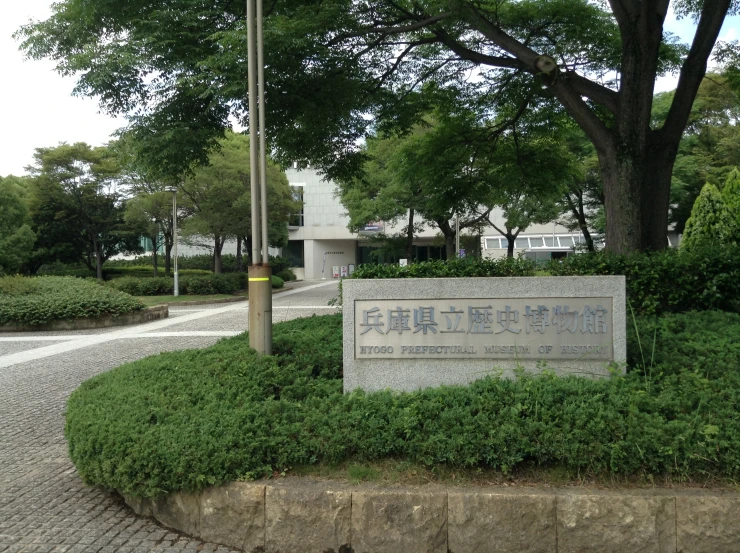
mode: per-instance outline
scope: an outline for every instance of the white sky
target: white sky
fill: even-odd
[[[125,125],[125,120],[112,118],[100,113],[96,100],[70,96],[75,82],[73,78],[64,78],[54,72],[52,63],[48,61],[24,61],[17,42],[11,36],[19,27],[31,19],[42,20],[50,15],[49,0],[25,0],[14,2],[8,0],[4,2],[0,22],[0,73],[3,77],[0,87],[0,176],[25,174],[24,168],[32,162],[34,148],[55,146],[61,142],[75,142],[82,141],[95,146],[107,142],[114,131]],[[671,17],[665,28],[680,36],[684,42],[691,42],[694,27],[690,20],[677,21]],[[726,21],[720,37],[728,41],[740,37],[740,17],[731,17]],[[675,85],[675,78],[663,78],[657,83],[656,90],[671,90]]]

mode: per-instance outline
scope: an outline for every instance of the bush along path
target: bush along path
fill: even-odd
[[[65,430],[72,459],[85,482],[137,496],[154,497],[176,490],[193,491],[232,480],[264,477],[288,468],[319,463],[400,459],[428,466],[490,468],[506,474],[531,466],[559,468],[576,474],[644,476],[679,481],[710,478],[736,480],[740,475],[740,346],[740,314],[712,312],[693,312],[639,320],[628,345],[633,365],[626,376],[597,381],[548,375],[505,380],[489,376],[467,387],[445,387],[409,393],[387,392],[342,394],[342,315],[316,317],[274,325],[274,357],[258,357],[248,346],[248,336],[240,335],[203,350],[169,353],[131,363],[87,381],[70,396]]]
[[[33,333],[0,335],[0,486],[0,552],[70,552],[163,553],[207,551],[226,553],[230,549],[188,538],[163,528],[150,520],[137,517],[124,505],[116,494],[84,485],[69,458],[67,441],[64,436],[64,415],[69,394],[83,382],[96,375],[131,361],[166,351],[207,347],[218,341],[219,337],[243,332],[247,326],[247,304],[237,303],[223,306],[173,307],[169,319],[137,328],[107,329],[77,333]],[[314,306],[325,306],[316,312],[330,312],[325,303],[336,294],[336,282],[326,287],[309,286],[275,296],[273,307],[282,319],[311,315]],[[53,355],[42,350],[57,349]]]
[[[140,301],[126,293],[101,286],[94,281],[78,279],[73,277],[41,277],[31,278],[15,276],[13,277],[0,277],[0,325],[16,324],[29,325],[40,325],[61,320],[71,320],[79,318],[95,318],[105,315],[119,316],[145,307]]]

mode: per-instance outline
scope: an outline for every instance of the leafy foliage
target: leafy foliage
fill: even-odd
[[[681,248],[689,250],[699,248],[720,247],[737,244],[737,235],[740,231],[740,227],[735,226],[735,217],[730,211],[724,200],[723,196],[716,187],[706,183],[694,204],[691,215],[687,221],[681,244]]]
[[[539,266],[526,259],[497,260],[468,258],[449,262],[436,261],[412,264],[406,267],[394,265],[363,265],[357,268],[350,278],[411,278],[533,276],[538,272],[556,276],[587,275],[624,275],[626,279],[627,298],[635,312],[646,314],[714,309],[733,311],[740,311],[740,297],[737,284],[740,278],[740,247],[709,247],[690,251],[668,250],[646,254],[619,255],[606,252],[584,253]]]
[[[40,325],[54,321],[103,316],[108,315],[117,316],[145,307],[138,300],[125,293],[98,285],[97,282],[70,277],[40,277],[30,278],[17,276],[15,277],[0,277],[0,325],[13,324]]]
[[[700,476],[740,477],[740,418],[736,406],[740,398],[739,351],[708,348],[704,359],[687,367],[677,364],[691,359],[665,350],[682,341],[690,341],[696,314],[675,315],[664,324],[674,335],[665,345],[659,340],[655,357],[672,370],[647,376],[640,370],[606,380],[545,376],[502,380],[490,375],[466,387],[444,387],[408,393],[387,392],[342,394],[342,317],[337,315],[291,321],[274,326],[274,356],[259,356],[249,348],[247,335],[225,340],[208,349],[165,353],[128,364],[87,381],[70,396],[65,430],[73,461],[84,481],[138,496],[155,496],[177,490],[193,491],[239,478],[256,478],[294,466],[321,462],[336,463],[353,459],[368,461],[392,457],[430,466],[444,464],[453,467],[489,467],[506,473],[528,465],[563,467],[573,472],[665,476],[679,479]],[[725,327],[734,337],[740,330],[740,321],[736,315],[714,314],[714,328]],[[721,370],[705,371],[705,367],[721,366]]]
[[[24,179],[10,176],[4,178],[0,176],[0,275],[18,272],[31,257],[36,235],[31,229],[31,220],[29,215],[26,184]]]

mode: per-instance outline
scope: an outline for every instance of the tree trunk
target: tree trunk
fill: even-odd
[[[224,239],[217,235],[214,242],[213,268],[214,274],[222,274],[222,250],[224,243]]]
[[[413,249],[414,227],[414,210],[412,207],[409,211],[409,216],[407,233],[406,250],[406,257],[409,263],[412,261],[413,255]]]
[[[243,272],[242,246],[242,241],[241,237],[237,236],[236,239],[236,272]]]
[[[250,265],[254,265],[254,260],[251,259],[252,253],[252,240],[251,236],[245,236],[244,239],[245,249],[247,256],[249,264]]]
[[[574,192],[575,200],[571,197],[571,193],[569,192],[566,197],[571,212],[578,224],[580,230],[584,237],[589,252],[594,252],[595,250],[593,239],[588,228],[583,197],[583,193]]]
[[[171,240],[169,241],[165,240],[165,275],[169,277],[172,272],[172,255],[173,244]]]
[[[456,258],[455,245],[455,233],[454,229],[448,220],[444,219],[437,219],[435,222],[442,233],[445,239],[446,258],[448,261]]]
[[[95,251],[97,280],[102,281],[103,279],[103,269],[102,271],[103,263],[103,257],[102,248],[97,239],[93,238],[93,244]]]
[[[515,243],[516,237],[510,233],[507,232],[506,236],[507,240],[507,257],[509,258],[513,258],[514,256]]]
[[[158,263],[157,244],[157,240],[158,236],[155,235],[151,237],[153,249],[152,251],[153,265],[153,276],[156,277],[158,276]]]
[[[635,251],[655,251],[667,248],[667,233],[671,178],[677,148],[665,144],[660,148],[646,147],[642,153],[631,148],[630,151],[600,156],[600,163],[604,180],[607,248],[611,251],[623,254]]]

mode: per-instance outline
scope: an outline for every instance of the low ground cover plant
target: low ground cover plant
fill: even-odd
[[[55,321],[102,316],[107,315],[118,316],[144,307],[142,303],[128,294],[101,286],[94,281],[71,277],[30,277],[14,276],[0,278],[0,325],[15,324],[40,325]]]
[[[631,357],[648,360],[622,376],[601,380],[548,375],[502,380],[493,373],[467,387],[444,387],[413,392],[342,393],[342,315],[301,319],[274,325],[273,356],[258,357],[248,346],[248,335],[227,339],[207,349],[165,353],[128,364],[87,381],[70,396],[65,429],[72,459],[85,482],[140,496],[155,496],[177,490],[193,491],[232,480],[258,478],[292,467],[324,463],[363,462],[393,458],[427,466],[487,468],[509,473],[525,466],[559,467],[577,474],[649,475],[674,478],[740,478],[740,349],[721,347],[716,328],[729,329],[729,337],[740,334],[740,316],[732,313],[690,313],[670,315],[660,321],[637,319],[641,343],[648,334],[655,351],[641,351],[634,331],[628,341]],[[714,343],[697,359],[697,343],[711,339]]]

